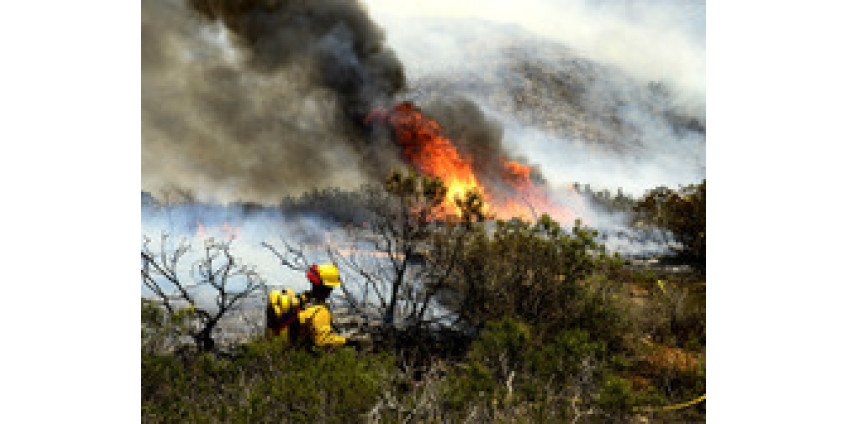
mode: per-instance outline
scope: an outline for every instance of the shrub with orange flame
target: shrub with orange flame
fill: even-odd
[[[470,160],[462,157],[447,137],[443,136],[440,125],[435,121],[424,116],[409,102],[402,102],[394,107],[392,111],[375,111],[368,117],[367,122],[377,118],[390,125],[394,131],[394,141],[401,147],[404,160],[414,165],[417,170],[431,177],[440,177],[447,189],[446,202],[452,202],[457,196],[461,197],[473,190],[482,191],[472,168]]]
[[[393,129],[393,140],[402,150],[403,159],[414,166],[417,170],[431,177],[438,177],[444,182],[447,189],[446,202],[451,202],[447,210],[459,211],[453,204],[454,198],[463,197],[472,190],[481,193],[486,203],[486,212],[502,219],[516,217],[531,219],[546,213],[561,221],[569,221],[573,219],[573,214],[565,208],[555,205],[549,198],[544,188],[533,181],[530,167],[501,158],[502,168],[500,174],[502,184],[495,184],[485,187],[474,170],[474,158],[460,153],[436,121],[424,115],[410,102],[401,102],[389,110],[374,110],[366,119],[366,123],[382,123]]]

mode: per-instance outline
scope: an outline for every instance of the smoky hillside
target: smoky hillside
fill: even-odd
[[[474,102],[486,117],[500,125],[504,147],[539,168],[554,186],[577,181],[612,190],[621,187],[636,196],[655,186],[663,184],[687,184],[704,178],[706,163],[706,116],[702,101],[685,97],[670,81],[637,79],[623,69],[588,58],[579,51],[561,43],[542,38],[516,27],[471,19],[422,19],[407,23],[415,29],[389,40],[400,47],[401,57],[426,57],[429,53],[440,61],[408,61],[409,93],[424,105],[433,105],[434,114],[438,115],[444,104]]]

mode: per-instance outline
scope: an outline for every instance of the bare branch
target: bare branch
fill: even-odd
[[[261,245],[268,249],[277,257],[281,264],[291,269],[299,271],[306,271],[309,267],[309,262],[307,259],[302,247],[298,248],[294,247],[284,240],[281,240],[286,250],[285,254],[281,253],[272,245],[266,242]]]
[[[261,288],[264,289],[265,283],[254,270],[242,265],[230,251],[232,239],[222,242],[217,242],[212,239],[207,240],[204,247],[203,257],[190,267],[190,271],[194,276],[197,284],[187,285],[182,282],[179,276],[179,261],[191,248],[185,241],[170,251],[167,247],[167,235],[163,234],[160,252],[153,253],[149,247],[149,240],[145,238],[141,249],[142,263],[141,273],[143,284],[151,290],[162,302],[170,315],[176,313],[172,301],[176,300],[186,302],[189,306],[193,316],[199,321],[199,325],[188,330],[200,349],[207,350],[214,348],[213,333],[222,317],[233,310],[237,303]],[[211,312],[198,307],[195,295],[189,292],[190,288],[201,288],[207,285],[216,290],[216,309]],[[244,280],[244,287],[234,290],[228,290],[228,286],[235,277]],[[167,292],[157,281],[156,277],[162,277],[174,287],[173,293]]]

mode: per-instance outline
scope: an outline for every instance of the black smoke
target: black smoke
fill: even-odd
[[[236,42],[249,52],[249,64],[256,69],[269,72],[296,64],[305,64],[310,71],[308,77],[312,84],[329,88],[338,96],[343,111],[355,124],[359,124],[379,99],[389,99],[405,85],[403,68],[393,52],[384,45],[384,35],[358,2],[344,0],[238,1],[216,0],[190,0],[190,5],[208,19],[221,21],[234,34]]]

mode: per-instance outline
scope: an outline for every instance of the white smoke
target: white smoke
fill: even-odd
[[[385,28],[388,42],[405,65],[412,90],[407,95],[419,103],[448,96],[471,98],[489,117],[503,126],[503,145],[513,155],[538,168],[548,182],[553,200],[575,212],[584,223],[599,230],[608,249],[627,255],[647,255],[667,252],[674,242],[667,232],[631,228],[628,215],[594,207],[586,198],[568,188],[575,181],[598,189],[618,189],[637,198],[653,187],[696,183],[705,177],[706,162],[705,111],[705,3],[701,1],[639,1],[535,0],[520,2],[501,0],[482,2],[440,0],[414,3],[366,0],[370,13]]]
[[[639,198],[646,190],[660,186],[696,183],[705,176],[705,153],[703,137],[691,134],[678,137],[657,138],[648,140],[674,140],[666,144],[645,145],[637,151],[622,154],[589,145],[583,140],[574,138],[560,138],[537,128],[529,127],[518,122],[513,117],[489,111],[503,122],[505,144],[517,151],[525,154],[540,170],[547,179],[556,185],[577,182],[599,188],[620,188],[626,193]],[[669,130],[661,125],[651,129],[658,134],[667,134]]]
[[[302,271],[291,269],[281,264],[277,257],[262,244],[267,243],[282,251],[284,241],[297,248],[303,248],[310,263],[325,262],[329,259],[323,247],[339,229],[337,225],[315,217],[304,216],[286,217],[279,211],[266,208],[256,212],[242,212],[239,207],[192,203],[159,206],[142,207],[141,233],[143,238],[149,239],[149,246],[154,253],[162,250],[162,234],[168,235],[164,247],[167,252],[172,252],[181,243],[189,243],[190,249],[179,263],[178,274],[182,283],[190,285],[197,282],[196,266],[203,256],[205,242],[210,239],[217,241],[231,240],[231,254],[244,264],[252,267],[270,288],[289,288],[301,292],[309,288]],[[206,285],[196,293],[200,308],[214,309],[214,291]],[[149,297],[153,295],[146,287],[142,286],[142,295]],[[233,281],[233,291],[239,288],[240,281]],[[166,289],[171,288],[166,281],[160,280]]]
[[[395,50],[410,73],[449,64],[464,56],[451,47],[452,40],[468,35],[462,23],[471,20],[495,23],[525,31],[570,47],[586,58],[614,65],[645,81],[665,81],[673,85],[681,95],[703,114],[706,69],[705,38],[706,5],[704,0],[530,0],[519,2],[507,0],[493,0],[483,3],[471,0],[433,0],[425,2],[399,2],[391,0],[364,0],[371,14],[386,30],[389,43]],[[419,23],[433,21],[433,17],[447,23],[437,32],[422,32]],[[426,50],[426,54],[422,54],[426,45],[440,48]],[[496,38],[501,34],[489,34]]]
[[[371,15],[385,28],[388,42],[405,65],[412,89],[420,88],[421,96],[466,95],[504,124],[504,146],[539,166],[546,178],[554,184],[587,183],[596,187],[619,188],[636,197],[652,187],[696,183],[705,177],[706,148],[704,132],[679,129],[663,118],[666,111],[705,124],[705,5],[703,1],[630,1],[536,0],[521,2],[498,0],[482,3],[465,1],[395,2],[387,0],[366,0]],[[546,95],[532,90],[532,81],[505,62],[505,52],[555,75],[578,76],[585,109],[562,108],[550,118],[573,128],[587,126],[586,136],[555,134],[543,127],[546,122],[530,123],[516,117],[521,113],[551,115],[550,107],[559,107],[556,96],[528,111],[515,110],[514,100],[492,91],[539,97]],[[611,131],[609,121],[592,121],[614,109],[618,121],[635,135],[604,135]],[[596,142],[597,134],[614,140],[605,144]],[[661,97],[648,88],[652,85],[662,89]]]

